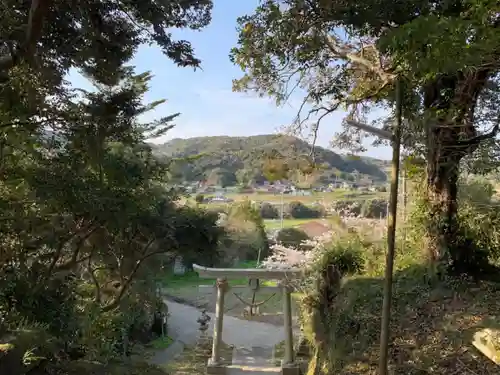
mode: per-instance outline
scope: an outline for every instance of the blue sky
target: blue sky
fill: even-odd
[[[151,71],[154,76],[146,101],[161,99],[167,99],[167,103],[159,107],[150,115],[158,117],[177,112],[182,114],[177,118],[175,128],[157,142],[164,142],[169,139],[216,135],[242,136],[274,133],[291,124],[297,111],[300,98],[293,99],[281,108],[277,108],[271,99],[257,97],[251,94],[234,93],[231,91],[232,79],[241,77],[242,71],[229,61],[229,50],[236,45],[237,38],[236,27],[236,17],[253,12],[259,0],[214,0],[214,5],[212,23],[206,28],[200,31],[175,31],[176,37],[188,39],[192,44],[198,57],[202,60],[202,70],[193,70],[189,68],[178,68],[162,55],[161,51],[155,46],[142,46],[131,64],[135,66],[138,72]],[[335,131],[339,129],[341,121],[345,114],[340,111],[331,115],[323,121],[317,143],[327,148]],[[375,157],[390,158],[390,150],[386,147],[381,148],[370,148],[366,154]],[[70,76],[70,80],[76,87],[89,87],[84,78],[73,72]]]

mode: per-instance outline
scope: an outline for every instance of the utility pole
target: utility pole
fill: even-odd
[[[284,188],[282,188],[281,191],[281,202],[280,219],[280,228],[283,229],[284,225],[283,219],[284,215]]]
[[[385,283],[384,288],[384,296],[382,310],[382,316],[380,342],[379,375],[388,375],[388,351],[390,336],[390,324],[392,297],[394,259],[395,253],[396,220],[397,211],[398,189],[400,162],[401,131],[402,115],[402,83],[399,79],[396,83],[396,121],[394,129],[392,146],[393,150],[390,196],[390,210],[388,218],[388,239],[388,250],[386,256]]]
[[[403,242],[402,246],[403,252],[406,245],[406,233],[407,229],[406,227],[407,205],[407,172],[405,167],[403,165],[402,182],[402,202],[403,208],[402,212],[403,222]]]
[[[358,129],[366,131],[371,134],[391,141],[393,149],[391,175],[390,198],[390,203],[388,215],[387,238],[387,247],[384,292],[382,311],[380,343],[379,368],[379,375],[388,375],[388,349],[390,337],[390,322],[391,314],[393,274],[395,250],[396,220],[398,197],[398,190],[400,167],[401,132],[403,99],[402,86],[401,78],[398,77],[395,83],[396,89],[395,107],[396,121],[393,131],[379,129],[369,125],[350,120],[345,121],[350,125]]]

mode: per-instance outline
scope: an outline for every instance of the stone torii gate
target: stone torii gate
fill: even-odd
[[[283,305],[284,323],[285,345],[284,358],[281,365],[283,375],[299,375],[299,367],[295,361],[293,347],[293,333],[292,320],[291,297],[292,288],[289,281],[299,278],[303,274],[303,270],[296,268],[283,270],[273,269],[243,269],[209,268],[193,264],[194,271],[198,273],[201,278],[215,278],[217,291],[216,301],[215,322],[214,327],[212,353],[207,366],[207,373],[210,374],[222,375],[226,374],[226,365],[222,363],[220,356],[220,350],[222,343],[222,339],[225,295],[229,288],[228,279],[235,279],[248,278],[249,281],[256,280],[278,280],[278,286],[283,294]]]

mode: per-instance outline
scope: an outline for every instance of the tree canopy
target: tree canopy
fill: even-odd
[[[142,115],[162,104],[163,100],[145,104],[144,99],[152,76],[149,72],[137,73],[128,63],[142,43],[157,43],[168,58],[178,65],[196,67],[200,64],[188,41],[174,40],[169,30],[173,27],[199,29],[210,22],[211,1],[152,1],[135,4],[124,1],[56,2],[48,0],[33,0],[22,2],[2,2],[0,52],[0,338],[15,350],[2,353],[0,372],[21,374],[30,371],[35,363],[41,372],[59,373],[61,363],[83,357],[101,364],[128,353],[134,342],[151,339],[153,324],[167,309],[156,291],[159,279],[176,256],[180,255],[187,261],[194,259],[209,265],[217,260],[220,233],[216,214],[178,204],[179,193],[169,181],[171,159],[159,159],[146,141],[161,135],[173,127],[174,114],[149,122],[139,121]],[[82,90],[63,80],[70,69],[78,69],[94,86],[91,91]],[[33,363],[26,364],[23,358],[28,354],[34,356]]]
[[[339,109],[347,109],[349,119],[366,121],[373,110],[393,106],[395,81],[403,84],[404,129],[403,143],[414,155],[426,161],[426,198],[428,202],[428,226],[426,246],[430,259],[444,261],[463,271],[465,249],[457,243],[458,234],[456,193],[461,161],[492,145],[499,127],[498,105],[499,101],[498,79],[500,55],[499,10],[498,2],[490,0],[425,1],[420,0],[399,2],[366,0],[353,2],[335,1],[267,0],[262,2],[253,13],[239,18],[239,40],[231,55],[232,60],[245,71],[245,75],[234,82],[234,90],[254,91],[261,95],[271,95],[280,105],[292,95],[303,95],[304,102],[296,121],[297,127],[310,125],[315,132],[324,117]],[[344,130],[336,135],[336,144],[362,149],[363,132],[345,123]],[[392,121],[390,116],[379,121],[381,126],[390,129]]]
[[[1,242],[0,271],[0,309],[3,318],[0,329],[15,330],[24,320],[30,324],[45,324],[52,335],[65,347],[82,346],[86,356],[99,360],[115,355],[124,339],[120,332],[100,325],[122,316],[124,320],[113,322],[127,332],[138,325],[146,327],[156,307],[156,283],[164,268],[180,254],[188,262],[193,259],[211,265],[217,260],[219,235],[223,233],[216,224],[218,215],[176,203],[180,193],[168,186],[168,162],[157,158],[145,139],[170,127],[170,116],[148,124],[138,121],[137,116],[159,104],[142,104],[142,98],[147,89],[150,74],[135,74],[130,69],[117,86],[102,86],[95,92],[80,92],[78,97],[60,95],[58,109],[60,120],[50,129],[46,127],[31,133],[7,133],[2,142],[2,175],[0,201],[2,216],[0,223]],[[111,353],[103,344],[112,345]]]

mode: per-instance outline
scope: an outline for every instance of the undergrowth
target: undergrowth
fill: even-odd
[[[480,329],[492,325],[494,317],[500,306],[500,288],[495,285],[483,283],[477,284],[464,279],[449,279],[437,282],[428,277],[427,268],[416,264],[395,272],[394,282],[391,327],[390,368],[392,374],[493,374],[498,373],[498,368],[491,361],[475,350],[471,343],[473,334]],[[383,297],[383,281],[382,277],[355,276],[345,280],[336,298],[334,310],[330,316],[334,324],[330,333],[333,344],[329,373],[344,374],[377,374],[380,328],[380,319]]]
[[[389,372],[394,375],[455,374],[483,375],[500,373],[500,368],[471,345],[474,333],[484,328],[497,328],[500,324],[494,320],[500,309],[500,284],[475,280],[465,277],[436,277],[433,271],[427,264],[418,241],[406,243],[404,248],[397,249],[394,272],[390,346],[389,351]],[[340,264],[346,270],[345,261],[354,260],[351,275],[344,274],[333,300],[329,302],[322,327],[327,327],[328,335],[318,335],[318,327],[303,317],[305,332],[312,344],[317,347],[328,348],[322,359],[312,358],[309,373],[370,375],[378,373],[379,343],[384,284],[385,254],[386,243],[384,239],[366,241],[363,234],[351,232],[348,242],[340,236],[328,246],[323,246],[330,254],[321,259],[332,265]],[[359,268],[359,253],[363,256],[364,266]],[[318,359],[320,366],[313,366]]]
[[[212,340],[208,338],[205,342],[192,346],[186,348],[180,356],[171,362],[164,366],[163,366],[169,375],[206,375],[208,359],[210,358],[212,350]],[[231,364],[233,350],[232,346],[223,343],[220,352],[222,363]]]

